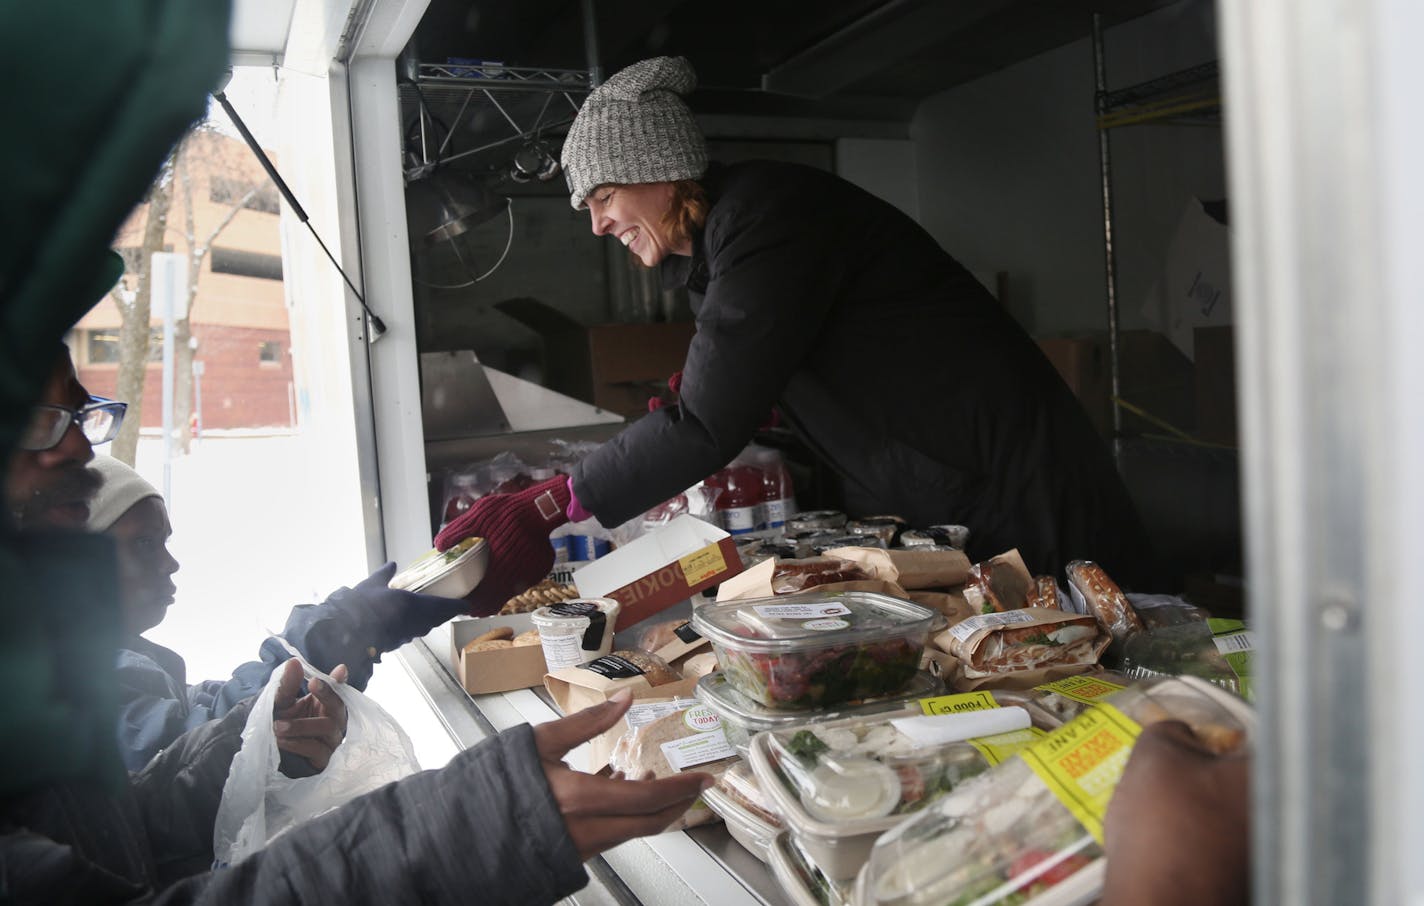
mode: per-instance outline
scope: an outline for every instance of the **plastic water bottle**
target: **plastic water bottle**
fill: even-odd
[[[772,529],[782,527],[790,516],[797,512],[794,487],[790,473],[779,453],[773,450],[768,452],[760,463],[763,479],[762,498],[758,523],[759,529]]]

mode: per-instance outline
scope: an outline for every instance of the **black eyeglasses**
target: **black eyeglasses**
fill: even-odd
[[[127,409],[127,403],[91,395],[88,403],[76,409],[50,404],[38,404],[33,407],[30,421],[20,439],[20,449],[34,452],[48,450],[58,445],[71,425],[76,423],[91,446],[112,441],[119,431]]]

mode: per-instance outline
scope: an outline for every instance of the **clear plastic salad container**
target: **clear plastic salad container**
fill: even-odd
[[[911,814],[990,768],[990,761],[971,743],[960,741],[923,745],[896,727],[898,719],[929,720],[917,707],[870,717],[857,717],[786,730],[763,732],[754,737],[748,759],[762,791],[812,861],[828,878],[850,880],[868,857],[876,838]]]
[[[810,860],[792,835],[783,831],[773,837],[769,847],[769,865],[792,906],[848,906],[852,901],[852,886],[850,882],[829,878]]]
[[[893,695],[856,702],[846,702],[828,709],[816,709],[796,711],[769,708],[742,695],[721,672],[712,673],[699,680],[695,693],[698,699],[719,715],[727,738],[744,758],[748,754],[752,737],[762,731],[792,729],[810,724],[856,716],[865,716],[892,711],[898,711],[915,704],[919,699],[941,695],[944,690],[943,680],[923,670],[917,672],[906,687]]]
[[[879,838],[856,884],[856,904],[866,906],[1051,906],[1093,902],[1101,893],[1102,853],[1094,837],[1062,803],[1023,757],[1014,757],[965,784]],[[1221,753],[1248,751],[1255,726],[1254,711],[1236,696],[1192,677],[1150,680],[1113,695],[1106,701],[1140,726],[1171,718],[1186,722],[1209,747]]]
[[[709,639],[731,684],[745,696],[770,708],[805,709],[894,694],[905,688],[915,676],[931,628],[943,619],[938,613],[899,598],[868,592],[811,593],[712,603],[694,609],[692,628]]]

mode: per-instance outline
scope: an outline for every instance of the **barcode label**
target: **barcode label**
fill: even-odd
[[[1213,640],[1220,653],[1224,655],[1228,654],[1250,652],[1255,650],[1254,635],[1249,631],[1242,631],[1225,635],[1215,636]]]

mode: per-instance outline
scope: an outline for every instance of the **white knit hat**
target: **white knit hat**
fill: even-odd
[[[571,205],[576,209],[586,208],[585,200],[595,187],[607,183],[636,184],[700,178],[707,168],[706,142],[682,96],[696,86],[696,75],[687,60],[681,57],[658,57],[632,64],[609,78],[588,96],[570,129],[563,145],[561,161],[570,191]]]
[[[101,474],[102,482],[90,503],[86,531],[97,533],[106,531],[131,508],[140,501],[150,497],[162,498],[160,492],[128,465],[110,456],[97,455],[87,467]]]

